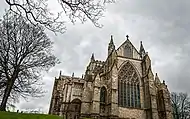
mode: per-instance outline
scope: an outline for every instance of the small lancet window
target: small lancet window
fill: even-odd
[[[105,87],[102,87],[100,91],[100,113],[105,113],[106,109],[106,104],[107,100],[106,102],[107,98],[107,92]]]
[[[101,88],[100,97],[100,102],[105,104],[106,102],[106,88],[104,87]]]

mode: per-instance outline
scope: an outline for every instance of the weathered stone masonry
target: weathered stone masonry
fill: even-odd
[[[162,84],[157,74],[154,77],[151,67],[151,61],[141,42],[140,45],[140,50],[138,51],[129,40],[128,35],[125,42],[117,49],[115,49],[112,35],[110,42],[108,46],[108,55],[106,61],[99,61],[95,59],[93,54],[88,65],[86,69],[85,74],[82,78],[74,77],[74,75],[70,76],[65,76],[60,73],[59,77],[55,79],[51,102],[49,112],[49,114],[52,114],[64,116],[68,119],[76,119],[84,117],[88,117],[100,119],[166,119],[172,119],[171,109],[170,94],[164,80]]]

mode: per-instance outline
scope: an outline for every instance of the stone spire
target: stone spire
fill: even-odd
[[[108,55],[110,55],[110,54],[115,48],[115,46],[113,42],[113,36],[111,34],[111,39],[109,44],[108,47]]]
[[[161,82],[156,72],[155,81],[156,84],[161,84]]]
[[[145,50],[143,46],[142,41],[140,41],[140,49],[139,54],[140,52],[140,57],[143,58],[145,54]]]
[[[92,53],[91,60],[91,62],[95,61],[94,54],[95,53]]]
[[[74,77],[74,71],[72,74],[72,77]]]

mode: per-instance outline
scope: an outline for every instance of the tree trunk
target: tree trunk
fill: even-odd
[[[9,97],[13,86],[15,81],[15,79],[11,78],[13,79],[8,79],[7,84],[7,85],[4,92],[3,99],[0,106],[0,111],[6,111],[6,105],[8,100],[8,96]]]
[[[179,113],[176,107],[176,115],[177,119],[181,119],[179,117]]]

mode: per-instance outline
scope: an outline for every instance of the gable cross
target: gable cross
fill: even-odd
[[[129,35],[126,35],[128,41],[129,38]]]

